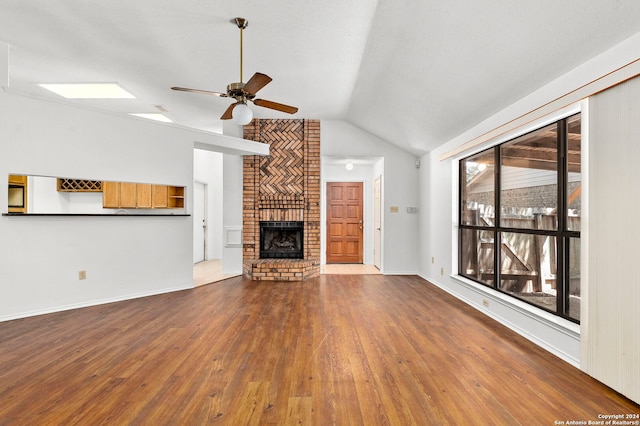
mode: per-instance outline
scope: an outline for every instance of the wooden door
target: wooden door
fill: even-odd
[[[326,196],[327,212],[327,250],[326,263],[363,263],[363,257],[363,186],[362,182],[328,182]]]

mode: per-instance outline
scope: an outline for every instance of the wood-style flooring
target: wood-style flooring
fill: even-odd
[[[598,420],[598,414],[628,414],[640,412],[639,406],[417,276],[323,275],[316,279],[296,283],[252,282],[238,277],[190,290],[0,323],[0,425],[245,425],[252,424],[275,425],[553,425],[557,422]]]
[[[223,259],[212,259],[199,262],[194,265],[193,275],[194,279],[194,286],[197,287],[237,276],[240,274],[226,274],[222,272],[223,264]],[[381,274],[380,270],[373,265],[357,264],[326,264],[321,266],[321,274],[347,274],[351,275],[372,274]]]

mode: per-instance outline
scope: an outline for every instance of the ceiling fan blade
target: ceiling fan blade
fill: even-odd
[[[259,106],[276,110],[292,114],[296,113],[299,109],[296,107],[287,105],[271,101],[260,99],[256,99],[252,101],[254,104]]]
[[[172,90],[189,92],[202,94],[219,96],[220,97],[228,97],[227,93],[216,92],[198,89],[194,89],[181,87],[171,87]]]
[[[249,94],[254,95],[262,88],[272,81],[271,77],[261,73],[256,72],[250,79],[243,87],[243,91]]]
[[[235,106],[238,105],[238,102],[232,104],[228,107],[220,118],[222,120],[227,120],[232,119],[232,112]]]

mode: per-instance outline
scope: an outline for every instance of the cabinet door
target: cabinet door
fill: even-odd
[[[137,184],[133,183],[128,183],[120,182],[120,208],[137,208]]]
[[[9,175],[9,176],[8,180],[10,184],[14,184],[25,185],[27,184],[27,176],[21,175]]]
[[[102,185],[103,189],[103,208],[120,208],[120,184],[117,182],[109,182],[105,181]]]
[[[152,184],[137,184],[136,187],[137,208],[152,208]]]
[[[152,208],[168,208],[168,187],[165,185],[152,185]]]

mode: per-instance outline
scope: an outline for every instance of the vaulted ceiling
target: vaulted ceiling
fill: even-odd
[[[86,100],[64,101],[119,114],[134,112],[158,112],[158,105],[178,125],[221,133],[223,125],[219,118],[232,100],[225,98],[171,91],[170,86],[183,86],[224,92],[228,84],[239,80],[239,30],[230,20],[241,15],[250,22],[244,33],[244,81],[258,70],[274,80],[259,92],[259,97],[300,107],[294,116],[251,105],[257,118],[308,118],[345,120],[416,155],[425,153],[566,72],[640,31],[640,2],[626,0],[448,1],[364,0],[355,1],[245,0],[108,0],[3,0],[0,6],[0,41],[10,44],[9,92],[62,101],[36,84],[41,83],[84,82],[118,82],[137,97],[133,100]]]

